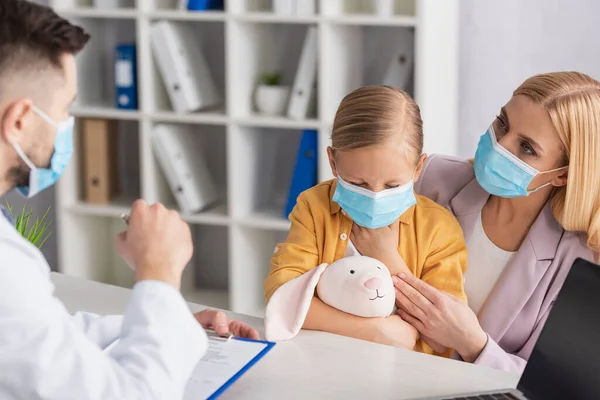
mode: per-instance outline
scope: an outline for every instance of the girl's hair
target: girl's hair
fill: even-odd
[[[334,151],[352,150],[381,144],[395,136],[399,139],[398,143],[403,147],[407,159],[416,163],[423,150],[423,125],[419,108],[410,96],[402,90],[388,86],[380,85],[372,85],[359,88],[349,93],[342,99],[335,116],[332,132],[332,147]]]
[[[557,72],[533,76],[526,80],[512,95],[525,95],[546,109],[565,150],[565,158],[559,167],[569,163],[567,186],[555,188],[551,204],[554,217],[566,231],[578,231],[587,233],[587,245],[597,256],[600,252],[600,83],[587,75],[575,72]]]

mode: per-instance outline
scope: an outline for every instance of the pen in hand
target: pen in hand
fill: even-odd
[[[127,225],[129,225],[129,221],[130,217],[129,214],[125,213],[122,213],[120,216],[124,221]]]

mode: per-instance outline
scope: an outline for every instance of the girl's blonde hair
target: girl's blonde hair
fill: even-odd
[[[402,90],[384,85],[372,85],[359,88],[349,93],[342,99],[335,116],[331,137],[333,150],[343,151],[378,145],[394,137],[398,137],[400,145],[404,148],[407,159],[416,163],[423,150],[423,125],[419,108],[411,97]]]
[[[597,256],[600,252],[600,83],[585,74],[574,72],[557,72],[533,76],[526,80],[512,95],[525,95],[546,109],[565,150],[565,159],[562,165],[569,164],[567,186],[555,189],[551,202],[554,217],[566,231],[587,232],[587,245]]]

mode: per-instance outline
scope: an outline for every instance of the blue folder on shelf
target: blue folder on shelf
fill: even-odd
[[[298,196],[304,191],[314,186],[318,183],[318,159],[317,155],[318,139],[318,132],[315,130],[304,130],[302,136],[297,155],[296,162],[291,182],[286,205],[284,212],[284,219],[288,217],[296,203]]]
[[[192,11],[220,10],[224,9],[224,0],[187,0],[187,10]]]
[[[114,75],[116,96],[115,97],[116,108],[130,110],[134,110],[138,108],[137,83],[136,48],[135,44],[122,44],[115,47],[115,62]]]
[[[266,341],[241,338],[234,338],[229,341],[217,338],[209,340],[209,348],[206,354],[197,364],[185,390],[183,400],[200,400],[204,399],[211,400],[217,399],[221,395],[234,383],[259,361],[274,347],[275,343]]]

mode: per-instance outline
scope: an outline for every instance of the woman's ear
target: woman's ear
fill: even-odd
[[[337,170],[335,161],[335,157],[333,148],[330,146],[327,147],[327,152],[330,166],[332,171],[333,176],[337,178]]]
[[[419,158],[416,166],[415,173],[414,182],[417,182],[423,169],[425,160],[427,159],[427,154],[422,154]]]
[[[566,185],[567,184],[568,176],[568,168],[567,168],[563,170],[558,175],[551,180],[551,185],[555,187],[562,187]]]

